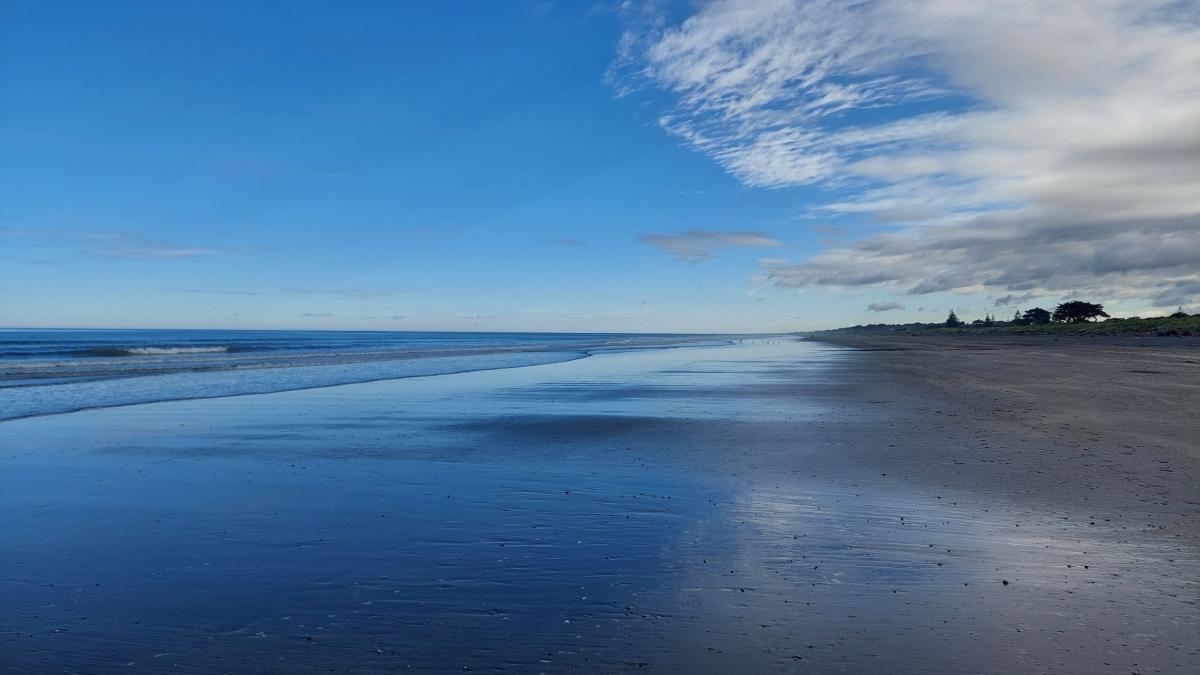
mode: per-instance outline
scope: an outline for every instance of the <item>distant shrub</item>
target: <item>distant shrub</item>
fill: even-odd
[[[1036,307],[1024,312],[1022,316],[1023,325],[1040,325],[1051,323],[1052,316],[1050,312],[1040,307]]]
[[[1052,316],[1053,320],[1068,323],[1081,323],[1101,317],[1110,317],[1103,309],[1103,305],[1081,301],[1068,301],[1057,306]]]

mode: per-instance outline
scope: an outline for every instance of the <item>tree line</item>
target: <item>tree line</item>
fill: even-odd
[[[873,332],[916,331],[940,327],[959,328],[979,328],[995,326],[1035,326],[1051,324],[1077,324],[1104,318],[1107,322],[1123,322],[1127,319],[1109,317],[1102,304],[1074,300],[1058,304],[1053,311],[1038,307],[1023,311],[1017,310],[1010,320],[997,319],[989,313],[985,318],[968,322],[961,320],[953,309],[944,322],[932,323],[916,322],[904,324],[878,324],[858,325],[837,330]],[[1147,330],[1158,329],[1162,319],[1200,319],[1200,313],[1190,315],[1181,308],[1166,317],[1153,317],[1143,320],[1139,317],[1127,317],[1128,322],[1138,322],[1137,327],[1131,323],[1120,327],[1126,330]],[[1166,331],[1182,330],[1184,335],[1190,335],[1189,330],[1195,331],[1195,324],[1167,326],[1162,329]]]
[[[1109,314],[1104,311],[1102,304],[1074,300],[1059,304],[1052,312],[1040,307],[1036,307],[1022,312],[1018,310],[1007,324],[1012,325],[1042,325],[1054,322],[1061,323],[1080,323],[1094,320],[1101,317],[1109,318]],[[957,317],[952,309],[943,325],[950,327],[962,327],[968,325]],[[985,319],[971,322],[976,325],[993,325],[1000,323],[989,314]]]

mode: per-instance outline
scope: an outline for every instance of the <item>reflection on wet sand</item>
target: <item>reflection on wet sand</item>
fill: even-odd
[[[0,548],[0,664],[5,672],[194,672],[595,671],[722,672],[831,670],[893,672],[1185,672],[1195,660],[1197,555],[1192,548],[1143,536],[1076,512],[991,500],[941,486],[895,481],[853,461],[845,440],[819,431],[848,413],[829,402],[849,352],[800,343],[758,343],[734,347],[607,355],[560,365],[242,398],[158,404],[5,424],[0,496],[5,521]],[[893,423],[864,402],[853,420],[859,431]]]

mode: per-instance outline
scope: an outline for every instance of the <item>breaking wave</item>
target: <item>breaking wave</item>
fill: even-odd
[[[107,347],[82,350],[76,353],[82,356],[111,357],[122,356],[157,355],[226,353],[236,350],[226,346],[216,346],[214,347],[143,347],[115,348]]]

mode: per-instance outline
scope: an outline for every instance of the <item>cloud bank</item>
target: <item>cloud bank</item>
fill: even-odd
[[[808,216],[847,216],[887,226],[890,231],[835,245],[797,265],[772,265],[765,273],[778,287],[878,287],[915,294],[943,291],[1019,295],[1089,294],[1105,300],[1135,299],[1159,306],[1191,303],[1200,285],[1200,5],[1166,0],[999,0],[992,2],[877,0],[718,0],[677,26],[642,20],[624,36],[613,72],[621,92],[648,84],[668,100],[659,126],[714,160],[749,187],[819,186],[827,196]]]

